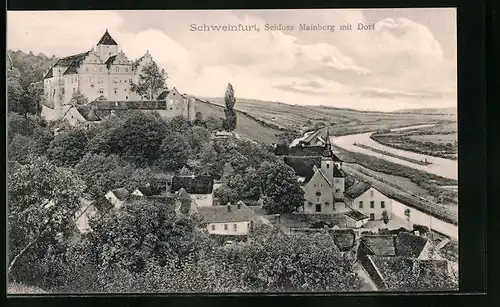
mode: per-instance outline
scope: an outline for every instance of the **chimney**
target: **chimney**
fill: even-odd
[[[227,206],[228,213],[229,212],[231,212],[231,204],[229,201],[226,206]]]

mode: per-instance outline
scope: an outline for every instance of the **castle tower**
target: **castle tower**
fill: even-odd
[[[114,39],[111,36],[108,31],[108,29],[106,29],[106,31],[99,41],[97,45],[97,52],[101,61],[104,62],[109,59],[110,56],[113,56],[118,54],[118,45]]]

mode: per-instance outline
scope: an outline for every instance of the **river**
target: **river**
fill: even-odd
[[[447,178],[458,180],[458,161],[431,156],[397,149],[383,145],[371,139],[370,136],[373,132],[369,132],[367,133],[355,134],[335,137],[331,137],[331,141],[337,146],[345,150],[353,152],[358,152],[386,160],[395,163],[423,171]],[[354,145],[354,143],[368,146],[374,148],[392,153],[396,155],[423,161],[426,160],[432,164],[424,165],[417,164],[404,160],[379,153]],[[422,125],[399,128],[396,130],[406,130],[410,129],[430,127],[432,124],[427,125]]]

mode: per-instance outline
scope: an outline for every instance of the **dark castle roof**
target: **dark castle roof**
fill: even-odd
[[[81,53],[62,58],[57,61],[54,65],[53,67],[59,66],[64,67],[68,67],[64,73],[62,75],[76,74],[78,69],[81,65],[84,59],[89,55],[90,51],[82,53]],[[53,77],[53,68],[51,68],[47,73],[44,78],[45,79]]]
[[[210,176],[173,176],[172,181],[171,192],[176,192],[183,188],[190,194],[212,194],[214,181]]]
[[[352,199],[356,198],[364,193],[369,190],[371,186],[368,183],[361,181],[347,189],[344,193],[344,194]]]
[[[98,44],[99,45],[118,45],[114,39],[112,38],[107,29],[106,30],[106,31],[99,41]]]
[[[111,65],[112,65],[116,58],[116,55],[112,55],[114,56],[110,56],[108,59],[108,61],[107,59],[105,63],[106,65],[108,70],[109,70]]]

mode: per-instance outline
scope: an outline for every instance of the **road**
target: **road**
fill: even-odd
[[[337,146],[351,152],[357,152],[386,160],[395,163],[423,171],[447,178],[458,180],[458,161],[440,158],[406,151],[385,146],[371,139],[370,136],[373,132],[369,132],[367,133],[355,134],[336,137],[331,137],[331,142]],[[379,153],[354,145],[355,143],[390,152],[396,155],[423,161],[426,160],[433,164],[427,165],[423,165],[417,164],[404,160]],[[422,128],[429,127],[429,125],[418,125],[420,126],[405,127],[405,129],[416,128]]]

